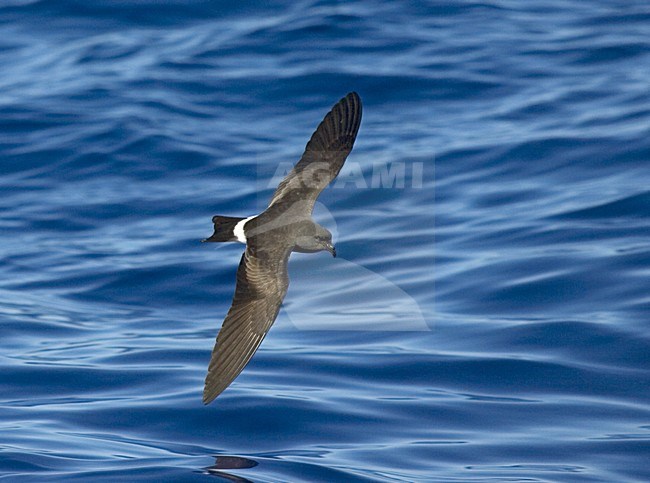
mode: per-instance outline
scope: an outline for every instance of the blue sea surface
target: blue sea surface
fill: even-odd
[[[533,1],[381,2],[376,0],[251,2],[123,0],[3,0],[0,11],[0,481],[503,482],[650,482],[650,22],[648,1]],[[338,258],[325,253],[291,256],[289,292],[277,321],[246,370],[214,403],[204,407],[200,397],[214,339],[231,302],[242,244],[200,244],[212,231],[212,215],[249,216],[264,209],[277,183],[299,157],[310,135],[331,106],[349,91],[359,92],[365,108],[357,143],[337,181],[321,194],[314,216],[334,233]]]

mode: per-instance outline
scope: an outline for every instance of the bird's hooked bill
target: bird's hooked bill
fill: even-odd
[[[328,251],[333,255],[331,256],[336,257],[336,249],[334,245],[330,243],[329,242],[326,246],[327,251]]]

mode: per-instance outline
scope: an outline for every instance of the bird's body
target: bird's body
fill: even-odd
[[[213,216],[214,234],[204,241],[237,241],[247,244],[237,272],[237,282],[232,305],[224,321],[213,350],[204,389],[203,401],[206,405],[219,395],[238,376],[255,352],[276,318],[289,284],[287,265],[291,251],[310,253],[325,250],[336,256],[331,234],[328,230],[313,221],[311,214],[318,195],[338,174],[353,146],[361,121],[361,102],[357,93],[350,93],[338,102],[325,117],[312,136],[301,159],[277,188],[267,209],[259,215],[246,218]]]

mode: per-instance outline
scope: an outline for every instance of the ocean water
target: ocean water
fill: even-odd
[[[320,2],[247,2],[123,0],[4,0],[0,6],[0,478],[5,481],[478,482],[488,481],[577,482],[650,481],[650,8],[645,1]],[[201,404],[202,385],[215,336],[231,301],[242,245],[199,243],[212,232],[212,215],[247,216],[263,210],[277,182],[300,155],[313,130],[334,103],[352,89],[361,95],[365,113],[357,143],[338,181],[321,194],[315,216],[335,234],[338,254],[292,255],[291,284],[282,312],[256,356],[234,384],[209,406]]]

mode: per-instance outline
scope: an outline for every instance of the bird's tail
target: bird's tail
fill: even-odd
[[[234,234],[234,227],[245,218],[221,216],[217,215],[212,218],[214,225],[214,232],[212,236],[201,241],[204,242],[219,242],[238,241]]]

